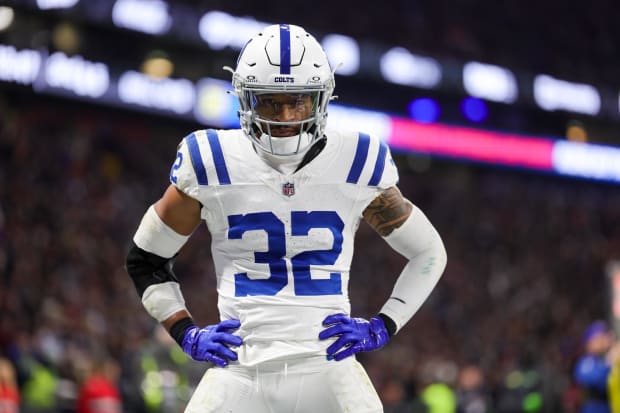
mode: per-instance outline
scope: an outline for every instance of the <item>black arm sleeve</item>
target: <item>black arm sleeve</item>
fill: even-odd
[[[146,289],[151,285],[170,281],[179,282],[173,271],[173,265],[177,255],[170,258],[164,258],[152,253],[145,251],[132,242],[132,245],[126,257],[125,264],[125,269],[131,277],[139,295],[141,297]]]

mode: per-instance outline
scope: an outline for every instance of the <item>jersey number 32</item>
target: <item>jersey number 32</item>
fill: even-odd
[[[331,273],[329,279],[311,279],[310,265],[334,265],[342,249],[344,223],[335,211],[291,211],[291,236],[307,236],[312,228],[327,228],[333,233],[333,244],[330,250],[314,250],[301,252],[291,258],[295,294],[299,296],[332,295],[342,294],[341,273]],[[264,295],[275,295],[288,284],[287,268],[285,259],[286,253],[285,224],[273,212],[259,212],[242,215],[232,215],[228,217],[229,227],[228,238],[232,240],[241,238],[246,231],[264,230],[267,235],[268,251],[260,252],[254,252],[254,259],[256,263],[268,264],[270,272],[269,278],[263,279],[250,279],[246,273],[235,273],[235,296]]]

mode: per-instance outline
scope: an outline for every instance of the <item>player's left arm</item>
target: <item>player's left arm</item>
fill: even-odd
[[[385,190],[369,204],[363,213],[364,220],[380,234],[392,248],[409,260],[396,281],[391,295],[376,317],[366,320],[359,318],[351,318],[344,314],[329,315],[323,323],[327,328],[320,333],[319,339],[338,337],[327,349],[328,359],[340,360],[361,351],[368,351],[380,348],[409,321],[433,290],[445,268],[447,260],[446,252],[440,236],[422,211],[405,198],[395,185]]]
[[[409,260],[407,264],[397,279],[390,297],[380,311],[380,315],[384,320],[391,336],[399,331],[405,323],[410,320],[430,294],[444,271],[447,261],[447,255],[441,237],[423,212],[404,197],[396,186],[387,189],[371,202],[363,213],[364,220],[381,235],[392,248]]]
[[[393,231],[401,226],[409,217],[413,209],[413,205],[406,199],[402,195],[399,189],[395,186],[385,190],[368,205],[362,214],[365,221],[383,237],[390,235]]]

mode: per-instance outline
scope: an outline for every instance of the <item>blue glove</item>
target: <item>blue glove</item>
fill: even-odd
[[[327,348],[327,356],[328,360],[334,359],[338,361],[362,351],[370,351],[378,349],[384,346],[389,340],[389,335],[385,325],[383,319],[379,317],[373,317],[369,320],[358,318],[351,318],[344,314],[335,314],[324,318],[323,325],[328,327],[319,333],[319,339],[324,340],[335,336],[339,338]]]
[[[184,352],[190,356],[193,360],[200,361],[209,361],[220,367],[225,367],[230,360],[235,361],[238,359],[237,354],[227,346],[239,346],[243,343],[241,338],[230,333],[229,330],[235,330],[240,327],[240,321],[236,319],[231,319],[222,321],[218,324],[208,326],[202,329],[196,326],[192,326],[186,330],[181,346]]]

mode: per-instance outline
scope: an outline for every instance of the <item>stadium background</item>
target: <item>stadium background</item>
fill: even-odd
[[[570,367],[580,349],[580,331],[594,319],[609,318],[608,264],[617,259],[620,248],[618,177],[614,145],[618,145],[618,7],[609,0],[587,5],[573,1],[521,2],[398,2],[383,6],[367,1],[315,3],[224,1],[197,2],[52,0],[0,1],[12,10],[12,20],[0,33],[0,350],[15,367],[22,398],[22,411],[73,411],[78,387],[96,365],[105,364],[122,392],[124,411],[179,411],[204,366],[181,359],[144,311],[122,266],[127,245],[145,208],[163,192],[177,142],[190,131],[207,126],[228,126],[234,119],[212,107],[227,102],[196,93],[194,105],[204,111],[180,109],[163,99],[114,93],[123,73],[150,71],[195,87],[205,78],[229,80],[221,66],[234,65],[238,49],[230,43],[222,48],[199,37],[200,17],[217,10],[233,32],[243,22],[300,24],[321,39],[334,33],[356,39],[362,52],[358,74],[336,76],[338,104],[359,109],[364,120],[380,113],[413,125],[436,125],[447,135],[461,127],[481,132],[495,149],[486,158],[476,151],[449,153],[450,141],[426,151],[393,146],[401,173],[400,190],[426,212],[443,237],[450,259],[444,276],[425,306],[385,350],[360,356],[389,411],[420,411],[439,400],[450,408],[450,394],[471,411],[574,411],[579,398],[570,380]],[[364,224],[358,233],[350,289],[354,315],[368,317],[380,307],[403,263]],[[207,230],[201,227],[176,264],[191,311],[200,324],[217,321],[212,262],[209,255]],[[577,172],[531,168],[502,155],[504,133],[528,141],[578,144],[584,158],[598,147],[603,171],[589,163]],[[488,90],[472,103],[483,112],[463,114],[464,99],[472,97],[462,82],[466,62],[480,62],[508,69],[514,74],[515,84],[495,89],[517,90],[517,97],[500,99]],[[392,46],[435,61],[443,76],[433,86],[413,78],[408,85],[387,80],[377,63]],[[558,98],[549,109],[537,101],[533,83],[539,73],[577,85],[576,91],[555,91]],[[81,69],[104,62],[109,70],[109,86],[101,91]],[[45,75],[53,56],[78,64],[58,69],[69,76],[55,82]],[[570,101],[587,101],[584,84],[597,91],[597,110]],[[161,34],[143,22],[162,20],[161,7],[166,11]],[[32,51],[42,57],[36,73],[29,71]],[[118,17],[121,3],[129,17]],[[147,58],[169,58],[147,65]],[[2,7],[0,21],[11,14]],[[485,386],[473,389],[481,376]]]

